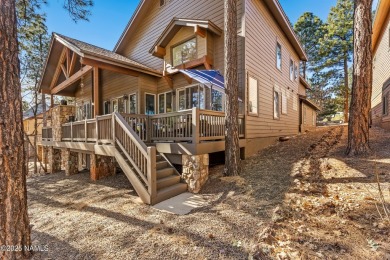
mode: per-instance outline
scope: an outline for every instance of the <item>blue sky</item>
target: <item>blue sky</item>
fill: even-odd
[[[116,0],[114,1],[100,0],[94,0],[94,6],[91,10],[92,14],[89,18],[90,22],[81,21],[74,23],[70,18],[66,11],[62,7],[64,0],[51,0],[43,10],[47,15],[47,23],[49,32],[56,32],[111,50],[115,45],[131,16],[138,4],[139,0]],[[307,11],[312,12],[325,20],[330,9],[330,7],[336,4],[336,0],[279,0],[289,18],[293,24],[298,18],[302,13]],[[376,5],[377,0],[374,0],[374,8]]]

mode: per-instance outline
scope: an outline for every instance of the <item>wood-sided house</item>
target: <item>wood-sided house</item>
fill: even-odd
[[[390,27],[390,1],[380,0],[378,4],[374,21],[372,38],[373,58],[373,80],[371,104],[371,124],[390,130],[390,117],[389,110],[390,88]]]
[[[44,142],[49,148],[49,160],[53,171],[59,168],[56,158],[60,157],[60,148],[68,163],[64,165],[67,174],[76,173],[77,158],[82,158],[77,154],[88,154],[92,179],[101,178],[116,162],[121,167],[144,202],[153,204],[189,189],[196,192],[207,179],[208,174],[209,154],[224,151],[224,117],[224,46],[223,33],[224,19],[223,0],[142,0],[112,52],[59,34],[53,34],[50,50],[41,83],[42,92],[53,95],[74,97],[76,106],[72,107],[59,106],[54,108],[52,128],[44,129]],[[286,16],[277,0],[238,0],[238,35],[240,124],[239,129],[241,155],[245,157],[274,142],[281,136],[298,134],[300,125],[299,64],[307,58]],[[178,173],[172,165],[182,165],[182,172]]]

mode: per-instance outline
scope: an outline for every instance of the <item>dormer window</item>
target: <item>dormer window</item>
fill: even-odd
[[[197,41],[195,37],[191,39],[172,47],[172,56],[173,66],[177,66],[184,63],[197,59]]]

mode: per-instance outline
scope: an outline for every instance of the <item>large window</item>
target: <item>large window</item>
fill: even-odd
[[[280,104],[279,97],[279,92],[275,91],[274,92],[274,117],[275,119],[279,119],[280,115],[280,107],[279,102]]]
[[[129,111],[127,111],[131,114],[136,114],[137,112],[137,98],[136,94],[130,94],[129,97]]]
[[[197,58],[197,44],[196,37],[185,42],[175,46],[172,49],[172,58],[173,66],[177,66],[181,64],[189,61],[194,60]]]
[[[211,106],[206,108],[216,111],[224,111],[225,103],[225,97],[224,93],[215,89],[211,89]]]
[[[161,113],[169,113],[173,111],[172,93],[173,92],[167,92],[158,95],[158,112]]]
[[[156,95],[152,94],[147,94],[146,92],[145,97],[145,114],[150,115],[156,114],[155,113],[155,106],[156,102],[155,101]]]
[[[204,87],[199,85],[194,85],[196,86],[192,86],[180,89],[177,91],[178,95],[177,99],[178,109],[179,110],[192,109],[190,108],[196,107],[201,109],[205,109],[205,92]]]
[[[276,48],[276,65],[279,70],[283,69],[282,68],[282,51],[281,46],[278,42]]]
[[[249,77],[248,88],[248,110],[249,114],[253,114],[257,115],[258,113],[258,81],[255,79],[251,77]]]

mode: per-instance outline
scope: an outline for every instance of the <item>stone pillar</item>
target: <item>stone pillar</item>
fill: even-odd
[[[49,173],[53,173],[60,172],[61,170],[61,150],[57,149],[55,149],[52,147],[48,147],[48,152],[47,150],[48,158],[48,171]]]
[[[76,152],[71,151],[70,149],[66,149],[64,154],[65,166],[65,172],[66,176],[68,176],[73,175],[78,173],[78,153]]]
[[[78,153],[78,169],[79,171],[83,171],[84,169],[84,159],[83,161],[84,157],[84,154],[82,153]]]
[[[188,185],[188,191],[194,193],[198,193],[203,185],[207,182],[209,174],[209,154],[204,154],[202,155],[182,155],[183,172],[182,176]]]
[[[115,162],[114,157],[104,156],[93,154],[91,155],[90,156],[90,178],[95,181],[103,178],[109,176],[115,175],[116,173],[116,166]]]
[[[62,131],[62,124],[69,122],[69,116],[74,116],[75,114],[75,107],[73,106],[65,106],[60,105],[53,107],[51,110],[51,123],[53,134],[53,141],[61,141]]]

